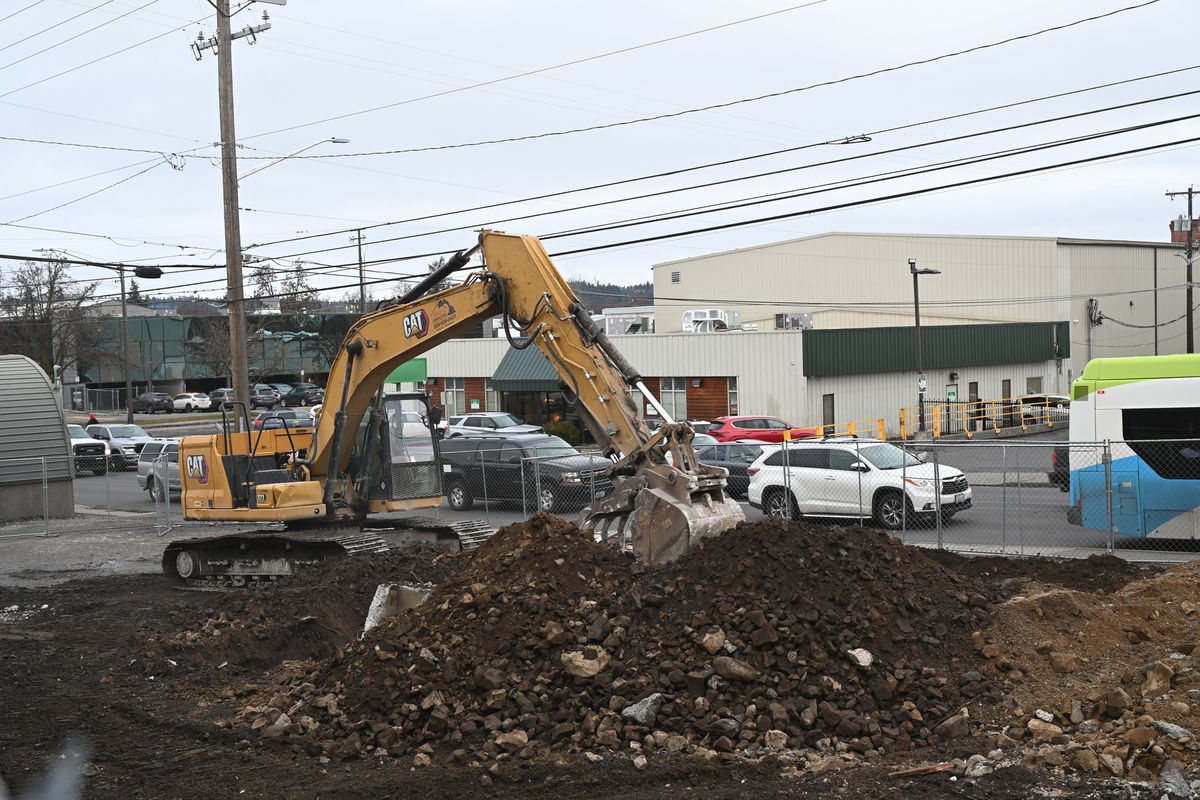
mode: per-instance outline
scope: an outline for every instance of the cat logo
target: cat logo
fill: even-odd
[[[428,317],[425,311],[421,309],[406,316],[403,321],[404,334],[406,338],[410,338],[415,337],[419,339],[424,337],[429,332],[429,322]]]
[[[255,494],[257,503],[267,503],[267,494],[263,492],[259,492]]]
[[[206,459],[204,455],[189,455],[186,459],[186,469],[188,477],[195,480],[202,485],[208,483],[209,476]]]

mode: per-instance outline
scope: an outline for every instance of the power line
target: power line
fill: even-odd
[[[386,222],[361,226],[363,230],[412,223],[435,218],[496,208],[655,179],[797,152],[830,144],[829,142],[813,142],[802,145],[685,167],[624,179],[540,194],[509,201],[504,201]],[[1180,73],[1200,69],[1200,63],[1188,67],[1067,91],[916,122],[907,123],[867,132],[863,136],[874,136],[1016,107]],[[253,249],[296,241],[353,233],[358,228],[348,228],[293,237],[249,245],[244,249]],[[837,163],[841,161],[873,156],[877,154],[865,154],[846,159],[837,159],[816,165]]]
[[[115,17],[63,40],[27,55],[10,63],[0,66],[0,71],[4,70],[68,43],[106,26],[159,1],[160,0],[150,0],[146,4],[138,8]],[[83,13],[101,8],[113,0],[108,0],[99,6],[94,7]]]
[[[100,150],[161,155],[165,155],[167,151],[141,148],[84,143],[59,141],[0,135],[0,140],[16,142]]]
[[[194,21],[159,34],[75,66],[4,93],[0,94],[0,98],[6,97],[95,64],[157,40],[171,34],[185,29],[196,22]],[[151,0],[152,3],[159,0]]]
[[[1200,137],[1175,141],[1036,167],[897,193],[810,209],[715,225],[679,232],[638,238],[616,243],[595,246],[560,252],[552,255],[571,255],[687,236],[787,219],[911,197],[1018,177],[1135,154],[1151,152],[1170,147],[1200,142]]]
[[[1046,119],[884,150],[714,181],[528,214],[473,223],[377,240],[375,244],[420,238],[466,229],[550,216],[699,189],[726,185],[743,181],[887,155],[1055,122],[1154,101],[1134,103]],[[799,196],[889,180],[935,169],[946,169],[1001,157],[1008,157],[1051,147],[1056,147],[1185,120],[1193,117],[1178,118],[1017,148],[1004,150],[917,167],[889,171],[854,179],[847,179],[805,188],[794,193],[777,192],[743,199],[734,203],[747,204],[751,201],[772,202]],[[279,257],[290,258],[336,251],[346,249],[345,245],[284,254]],[[651,215],[634,219],[652,219],[669,215],[684,215],[713,205],[703,205],[677,211]],[[588,231],[587,227],[551,234],[555,236]],[[622,225],[633,224],[627,219]],[[1199,90],[1186,94],[1200,94]],[[726,205],[728,209],[740,205]]]
[[[836,85],[957,57],[1062,30],[1156,4],[1161,0],[1147,0],[1141,3],[1039,30],[968,48],[848,76],[746,98],[639,118],[570,129],[471,142],[383,151],[374,154],[400,154],[465,148],[561,136],[620,127],[673,118],[781,97],[818,88]],[[357,116],[498,83],[626,51],[633,48],[617,51],[501,78],[383,105],[265,132],[247,138],[257,138]],[[641,47],[659,43],[652,42]]]
[[[420,97],[395,102],[372,108],[257,134],[246,139],[263,137],[328,122],[361,115],[377,111],[493,85],[517,79],[594,61],[714,31],[821,4],[828,0],[811,0],[805,3],[786,8],[668,37],[576,59],[507,76],[451,89]]]
[[[59,27],[113,2],[113,0],[106,0],[99,5],[86,8],[85,10],[75,15],[13,42],[0,48],[0,52],[28,41],[42,34]],[[1,70],[12,64],[0,67]],[[24,58],[29,58],[33,56],[27,56]]]
[[[797,191],[777,192],[745,198],[735,201],[704,205],[678,211],[636,217],[616,223],[572,229],[543,235],[544,240],[574,235],[580,235],[641,225],[736,209],[884,182],[1011,157],[1030,154],[1044,150],[1081,143],[1193,119],[1200,118],[1199,113],[1191,115],[1038,144],[945,161],[923,166],[887,171],[857,179],[846,179],[818,185]]]
[[[0,17],[0,22],[3,22],[40,4],[46,0],[34,0],[36,1],[3,17]]]
[[[115,182],[73,199],[44,210],[32,213],[6,223],[0,223],[0,226],[10,225],[52,212],[89,198],[130,181],[168,162],[163,160],[144,168],[133,174],[124,177]]]
[[[714,231],[755,225],[768,222],[919,196],[936,192],[978,185],[1121,157],[1151,152],[1170,147],[1200,142],[1200,137],[1181,140],[1136,148],[993,175],[825,206],[692,229],[551,253],[551,258],[612,249],[638,244],[681,238]],[[382,259],[370,263],[393,263],[445,255],[445,251]],[[321,288],[316,291],[334,291],[357,287],[357,282]],[[385,282],[385,279],[364,282],[368,285]],[[182,287],[163,287],[162,290]]]

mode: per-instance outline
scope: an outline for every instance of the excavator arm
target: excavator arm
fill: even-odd
[[[536,238],[483,231],[476,247],[461,254],[391,305],[361,318],[351,329],[330,368],[323,407],[304,457],[293,456],[289,470],[296,482],[313,488],[286,487],[277,496],[304,498],[303,514],[283,502],[255,518],[292,520],[323,512],[325,518],[358,519],[373,511],[391,511],[437,504],[441,497],[412,498],[402,501],[370,499],[366,493],[370,443],[379,415],[380,389],[387,376],[399,365],[493,316],[504,315],[506,333],[512,326],[524,332],[520,340],[510,340],[514,347],[537,347],[552,364],[592,433],[613,460],[614,492],[585,509],[581,522],[602,537],[631,547],[645,560],[660,562],[676,559],[699,539],[725,530],[745,518],[739,506],[725,496],[725,470],[697,463],[690,425],[672,422],[645,387],[640,376],[598,328]],[[429,287],[465,265],[476,250],[482,251],[484,267],[451,289],[424,295]],[[641,421],[632,392],[641,392],[668,421],[654,433]],[[200,519],[222,518],[211,502]],[[185,514],[190,507],[187,495],[190,481],[185,478]]]

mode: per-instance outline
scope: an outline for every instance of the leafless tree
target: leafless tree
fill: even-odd
[[[302,264],[298,262],[295,266],[282,281],[280,289],[280,312],[284,314],[293,314],[299,312],[303,309],[312,309],[317,307],[319,300],[317,292],[310,284]]]
[[[6,319],[0,326],[0,351],[27,355],[39,364],[47,374],[53,376],[56,363],[65,368],[77,365],[81,330],[86,317],[84,308],[95,293],[95,283],[79,283],[71,279],[68,265],[61,261],[37,262],[29,261],[23,263],[4,276],[0,293],[0,314]]]

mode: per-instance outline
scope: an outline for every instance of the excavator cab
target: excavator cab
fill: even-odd
[[[382,395],[363,418],[349,470],[356,483],[355,496],[358,502],[367,504],[366,511],[408,510],[395,508],[397,503],[411,503],[423,505],[439,505],[442,497],[442,471],[435,424],[435,410],[424,393],[392,393]]]

